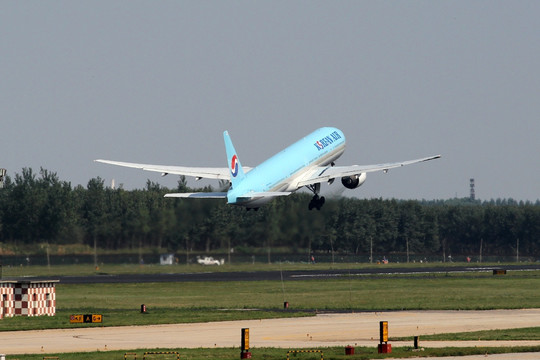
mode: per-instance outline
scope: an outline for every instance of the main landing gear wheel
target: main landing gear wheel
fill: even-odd
[[[310,202],[308,206],[309,210],[311,210],[314,208],[318,209],[319,211],[325,202],[325,198],[324,196],[320,197],[316,194],[315,194]]]
[[[323,205],[325,201],[325,197],[319,197],[318,193],[319,195],[321,184],[319,183],[315,183],[317,184],[308,185],[306,186],[309,190],[313,192],[314,195],[310,202],[308,206],[309,210],[311,210],[315,207],[319,211]]]

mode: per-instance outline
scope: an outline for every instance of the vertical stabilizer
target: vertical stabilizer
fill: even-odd
[[[230,171],[232,185],[233,189],[242,181],[245,175],[239,159],[237,155],[236,151],[229,136],[228,131],[225,131],[223,135],[224,135],[224,141],[225,143],[228,167]]]

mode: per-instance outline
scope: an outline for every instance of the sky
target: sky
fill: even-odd
[[[538,1],[233,1],[0,1],[0,164],[12,178],[24,168],[56,172],[61,180],[86,187],[89,180],[100,176],[108,186],[112,180],[128,189],[145,188],[147,179],[174,189],[179,177],[95,163],[98,158],[154,164],[227,167],[222,132],[228,129],[243,166],[254,166],[320,126],[334,126],[346,133],[347,149],[336,165],[371,164],[405,160],[440,154],[442,159],[369,175],[363,186],[342,194],[359,198],[444,199],[469,196],[469,179],[474,177],[477,200],[505,198],[535,201],[540,198],[540,33]],[[339,193],[344,190],[337,181],[325,191]],[[189,179],[189,186],[205,185]]]

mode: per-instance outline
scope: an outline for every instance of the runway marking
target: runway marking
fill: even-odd
[[[356,276],[360,277],[365,276],[373,276],[396,275],[411,275],[434,274],[446,274],[450,273],[454,274],[481,272],[490,272],[496,269],[501,269],[499,268],[492,267],[490,268],[471,268],[463,270],[433,271],[425,271],[397,272],[385,272],[363,273],[350,273],[322,274],[310,274],[290,275],[290,278],[308,278],[329,277],[327,278],[335,277]],[[520,271],[538,271],[538,269],[512,269],[511,272]]]

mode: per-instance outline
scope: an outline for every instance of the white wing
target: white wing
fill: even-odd
[[[198,178],[206,178],[213,179],[230,180],[230,172],[228,168],[197,167],[172,166],[160,165],[144,164],[125,162],[98,159],[94,162],[97,162],[119,166],[141,169],[141,170],[158,172],[164,174],[171,174],[191,176]],[[249,171],[251,168],[244,168],[245,171]]]
[[[412,164],[423,162],[440,158],[442,156],[438,155],[418,159],[399,162],[370,165],[335,166],[333,167],[329,166],[325,167],[317,167],[309,176],[298,183],[298,187],[329,181],[335,178],[356,175],[364,173],[379,171],[386,171],[390,169]]]

